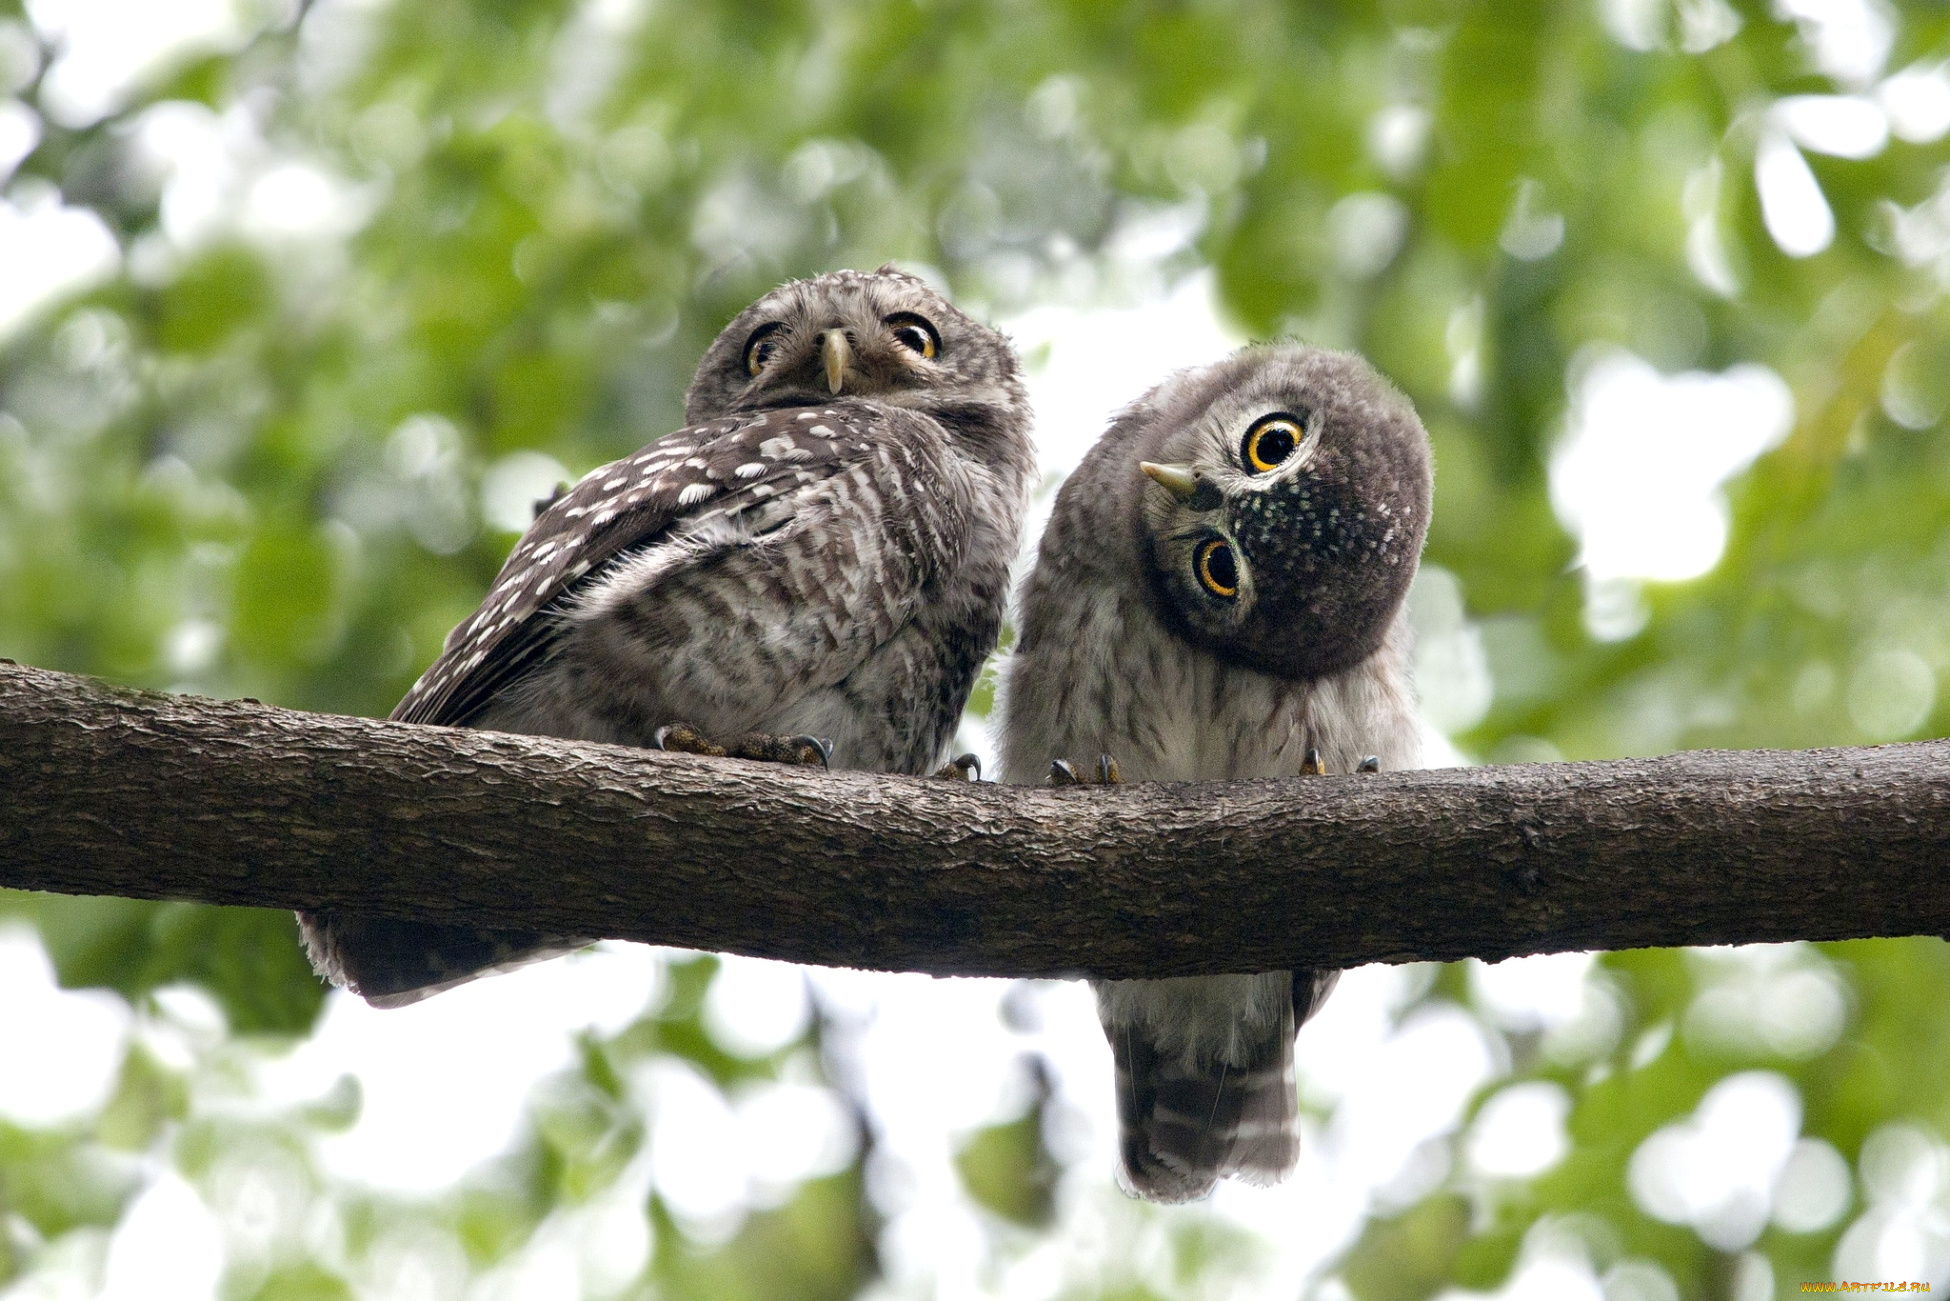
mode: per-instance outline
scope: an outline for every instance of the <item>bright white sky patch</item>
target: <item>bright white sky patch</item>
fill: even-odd
[[[780,1206],[804,1180],[843,1170],[856,1154],[853,1119],[843,1100],[830,1087],[806,1082],[759,1082],[738,1089],[729,1098],[692,1064],[672,1057],[658,1057],[646,1062],[635,1080],[652,1121],[648,1157],[650,1177],[691,1240],[722,1243],[736,1232],[749,1208]],[[786,1074],[805,1074],[798,1064],[788,1064]]]
[[[251,182],[239,224],[244,233],[262,242],[273,243],[289,239],[342,238],[357,230],[368,214],[368,205],[354,188],[310,163],[288,161],[271,167]]]
[[[1531,1081],[1507,1087],[1490,1098],[1478,1112],[1470,1131],[1467,1149],[1470,1166],[1479,1173],[1494,1177],[1529,1178],[1550,1169],[1564,1157],[1569,1146],[1565,1125],[1572,1103],[1563,1087],[1548,1081]]]
[[[523,533],[534,520],[538,503],[547,500],[559,486],[573,481],[575,477],[551,456],[532,450],[520,450],[501,457],[486,469],[481,481],[481,509],[484,520],[494,528],[507,532]]]
[[[1876,0],[1775,0],[1775,14],[1794,19],[1816,70],[1848,86],[1862,86],[1881,72],[1895,39],[1895,19],[1888,6]]]
[[[1763,129],[1755,159],[1755,182],[1761,205],[1764,224],[1780,250],[1791,257],[1809,257],[1826,249],[1834,238],[1835,226],[1834,216],[1809,165],[1794,144],[1778,129]]]
[[[1371,1188],[1394,1180],[1425,1140],[1450,1132],[1476,1089],[1499,1072],[1499,1064],[1479,1022],[1455,1005],[1436,1001],[1417,1009],[1387,1038],[1361,1055],[1355,1086],[1340,1100],[1323,1138],[1329,1160],[1344,1171],[1342,1179],[1359,1178]]]
[[[1473,996],[1503,1026],[1520,1032],[1546,1029],[1572,1020],[1582,1011],[1584,980],[1596,962],[1592,953],[1575,952],[1510,958],[1490,965],[1473,959],[1466,964]]]
[[[1393,260],[1403,245],[1409,226],[1409,211],[1400,200],[1385,192],[1363,191],[1344,196],[1331,207],[1326,218],[1327,232],[1338,269],[1351,278],[1364,279],[1379,273]]]
[[[1777,100],[1772,109],[1773,116],[1800,145],[1816,152],[1852,159],[1867,159],[1881,152],[1888,142],[1891,122],[1882,107],[1868,98],[1839,95],[1796,95]]]
[[[111,1238],[106,1260],[105,1281],[97,1301],[214,1301],[225,1261],[218,1223],[192,1187],[173,1171],[165,1171],[131,1202]]]
[[[22,1126],[43,1127],[91,1113],[106,1101],[119,1069],[130,1026],[130,1010],[120,997],[97,990],[60,990],[37,934],[23,925],[10,923],[0,926],[0,1041],[6,1045],[10,1065],[0,1069],[0,1114]]]
[[[1834,1269],[1851,1271],[1836,1277],[1943,1280],[1950,1277],[1950,1234],[1944,1225],[1943,1195],[1950,1186],[1950,1151],[1931,1133],[1911,1122],[1895,1122],[1882,1125],[1863,1142],[1858,1163],[1866,1210],[1843,1235],[1835,1250]]]
[[[115,110],[138,82],[187,56],[232,45],[242,33],[233,0],[27,0],[27,14],[43,40],[60,51],[44,77],[40,97],[49,114],[69,126],[86,126]]]
[[[1274,1189],[1224,1182],[1207,1203],[1177,1208],[1142,1207],[1113,1190],[1117,1124],[1110,1054],[1097,1021],[1093,994],[1084,983],[968,980],[816,969],[809,974],[816,993],[845,1026],[830,1039],[843,1060],[858,1060],[876,1133],[876,1156],[868,1187],[890,1222],[882,1246],[893,1294],[1010,1297],[1108,1289],[1120,1280],[1144,1277],[1149,1250],[1170,1254],[1162,1235],[1171,1226],[1208,1218],[1248,1231],[1258,1240],[1241,1295],[1295,1295],[1358,1234],[1379,1187],[1426,1167],[1438,1178],[1447,1170],[1444,1141],[1475,1088],[1499,1069],[1499,1055],[1476,1020],[1449,1003],[1424,1008],[1398,1027],[1400,1010],[1426,988],[1426,969],[1376,966],[1347,972],[1326,1008],[1301,1032],[1296,1053],[1304,1098],[1331,1113],[1325,1134],[1308,1127],[1298,1173]],[[1058,1197],[1058,1222],[1033,1258],[987,1282],[987,1231],[954,1172],[953,1153],[972,1128],[1016,1115],[1026,1100],[1020,1058],[1027,1052],[1045,1060],[1057,1095],[1052,1144],[1070,1165]],[[1005,1002],[1029,1009],[1009,1021],[1002,1015]]]
[[[41,136],[41,123],[37,115],[20,101],[12,99],[0,99],[0,182],[4,182],[17,166],[39,143]]]
[[[1891,76],[1877,89],[1877,100],[1888,115],[1893,132],[1900,138],[1911,143],[1933,143],[1950,131],[1950,61],[1931,64],[1915,64]]]
[[[1607,1295],[1594,1275],[1588,1262],[1578,1259],[1553,1256],[1530,1261],[1519,1267],[1505,1287],[1494,1294],[1498,1301],[1606,1301]]]
[[[344,1073],[358,1077],[363,1093],[363,1109],[353,1128],[320,1141],[321,1160],[334,1175],[354,1183],[411,1193],[439,1191],[508,1147],[531,1089],[539,1079],[572,1063],[572,1034],[588,1026],[611,1035],[643,1013],[661,983],[661,957],[646,947],[619,943],[475,982],[403,1009],[379,1011],[342,992],[334,992],[314,1033],[287,1058],[265,1064],[260,1075],[267,1098],[291,1106],[323,1096]]]
[[[747,1180],[739,1158],[737,1122],[726,1099],[694,1064],[673,1058],[653,1059],[646,1075],[652,1115],[650,1138],[651,1167],[655,1185],[690,1238],[721,1242],[730,1238],[742,1220],[748,1195]]]
[[[1027,385],[1036,416],[1035,436],[1043,473],[1068,473],[1105,429],[1112,414],[1177,370],[1220,360],[1247,342],[1219,317],[1212,273],[1202,271],[1184,278],[1168,296],[1126,308],[1084,308],[1056,305],[1040,306],[1000,324],[1027,361]]]
[[[247,159],[262,151],[248,113],[234,108],[222,117],[200,104],[170,100],[146,109],[136,121],[132,137],[136,159],[162,181],[158,224],[176,248],[189,247],[210,236],[234,219],[240,174]]]
[[[1451,572],[1426,561],[1417,573],[1408,596],[1408,611],[1415,635],[1413,677],[1423,717],[1438,730],[1457,734],[1474,726],[1486,716],[1493,701],[1493,683],[1479,627],[1468,619],[1461,582]],[[1431,754],[1424,753],[1424,763],[1443,767]]]
[[[792,964],[724,954],[719,969],[707,991],[701,1012],[705,1029],[719,1047],[732,1054],[750,1059],[766,1056],[796,1041],[805,1030],[812,1013],[807,995],[805,968]]]
[[[1626,1179],[1635,1202],[1647,1214],[1669,1223],[1690,1224],[1709,1245],[1726,1252],[1741,1251],[1753,1241],[1770,1218],[1773,1190],[1794,1151],[1802,1116],[1801,1097],[1792,1082],[1775,1072],[1748,1071],[1726,1077],[1710,1089],[1692,1116],[1661,1128],[1642,1143],[1630,1160]]]
[[[1699,989],[1682,1022],[1689,1039],[1728,1055],[1777,1055],[1793,1059],[1809,1059],[1830,1049],[1846,1027],[1849,997],[1845,983],[1818,949],[1800,942],[1697,949],[1691,955]]]
[[[1574,367],[1568,430],[1550,457],[1550,493],[1557,515],[1582,543],[1581,561],[1593,579],[1630,578],[1677,582],[1707,573],[1718,561],[1725,547],[1728,519],[1721,487],[1785,437],[1793,423],[1794,403],[1786,384],[1769,368],[1745,363],[1718,374],[1694,371],[1665,377],[1636,354],[1607,350]]]
[[[108,277],[119,265],[120,249],[107,227],[91,209],[63,205],[54,187],[31,186],[24,180],[14,187],[13,199],[0,198],[0,340],[4,340],[39,308]]]
[[[1803,1138],[1796,1144],[1777,1181],[1774,1193],[1772,1222],[1790,1233],[1816,1233],[1831,1226],[1847,1209],[1853,1189],[1849,1165],[1834,1146],[1822,1138]]]

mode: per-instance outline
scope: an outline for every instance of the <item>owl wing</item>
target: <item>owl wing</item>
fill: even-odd
[[[656,600],[682,601],[688,593],[762,589],[776,598],[767,612],[777,641],[829,672],[857,657],[860,645],[907,621],[934,575],[953,563],[969,510],[967,485],[934,422],[910,412],[866,403],[841,403],[830,409],[772,411],[679,430],[628,458],[600,467],[544,510],[517,544],[478,610],[451,632],[442,653],[392,712],[397,721],[465,726],[554,648],[569,626],[566,619],[611,578],[618,589],[649,586]],[[479,976],[574,950],[590,940],[515,930],[457,927],[327,912],[299,912],[300,930],[316,971],[380,1007],[400,1007]],[[853,601],[811,600],[833,576],[832,552],[849,556],[847,581],[857,590]],[[644,585],[642,569],[660,567],[663,581]],[[775,646],[769,659],[776,670],[783,651]]]
[[[893,503],[907,504],[917,482],[946,493],[946,500],[929,502],[935,513],[955,506],[957,475],[944,473],[942,439],[930,420],[899,409],[850,403],[823,410],[783,409],[681,429],[627,458],[599,467],[544,510],[516,545],[479,608],[449,634],[443,651],[390,715],[396,721],[467,725],[503,690],[547,656],[565,632],[564,611],[630,562],[672,542],[696,548],[696,560],[711,551],[709,539],[745,547],[794,525],[838,521],[854,550],[871,549],[880,567],[883,605],[908,606],[961,530],[904,528]]]

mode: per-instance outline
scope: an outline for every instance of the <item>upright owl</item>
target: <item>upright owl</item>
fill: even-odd
[[[874,273],[843,271],[785,285],[760,299],[726,326],[700,362],[687,397],[687,426],[589,475],[537,514],[477,611],[450,633],[443,652],[392,712],[395,719],[915,775],[940,765],[979,669],[996,642],[1034,461],[1025,393],[1009,342],[956,309],[916,278],[885,267]],[[380,1006],[401,1006],[489,971],[580,946],[582,939],[377,919],[321,910],[299,914],[303,937],[317,971]]]
[[[1409,401],[1356,355],[1287,344],[1246,349],[1222,363],[1176,374],[1121,412],[1062,489],[1021,599],[1020,639],[1005,666],[999,707],[1002,780],[1040,782],[1055,758],[1104,756],[1099,780],[1210,781],[1418,765],[1419,748],[1403,608],[1431,515],[1431,457],[1425,433]],[[1095,982],[1101,1020],[1115,1056],[1123,1179],[1130,1191],[1161,1202],[1200,1198],[1224,1175],[1264,1184],[1284,1178],[1298,1158],[1294,1034],[1331,991],[1337,971],[1305,971]],[[1058,778],[1089,781],[1063,762]]]

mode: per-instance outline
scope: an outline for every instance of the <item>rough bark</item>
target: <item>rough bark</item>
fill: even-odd
[[[1796,752],[1693,752],[1662,759],[1496,767],[1221,784],[1039,790],[788,768],[114,689],[86,678],[0,664],[0,886],[285,907],[333,906],[383,915],[615,937],[836,965],[987,975],[1161,975],[1646,946],[1940,933],[1950,930],[1950,742]]]

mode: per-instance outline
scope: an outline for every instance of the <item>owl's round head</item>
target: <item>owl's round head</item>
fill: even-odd
[[[1401,606],[1416,569],[1431,514],[1432,476],[1429,440],[1408,399],[1358,356],[1293,344],[1251,347],[1216,365],[1175,374],[1118,417],[1136,425],[1130,474],[1142,476],[1139,551],[1149,565],[1149,593],[1169,624],[1196,645],[1260,671],[1288,678],[1313,678],[1351,666],[1376,651]]]
[[[874,272],[843,270],[785,284],[760,298],[726,326],[701,360],[687,396],[687,422],[698,424],[740,411],[827,404],[842,398],[864,398],[925,411],[956,427],[968,421],[989,422],[999,410],[1026,428],[1028,404],[1015,354],[1005,337],[961,312],[919,278],[885,266]]]

